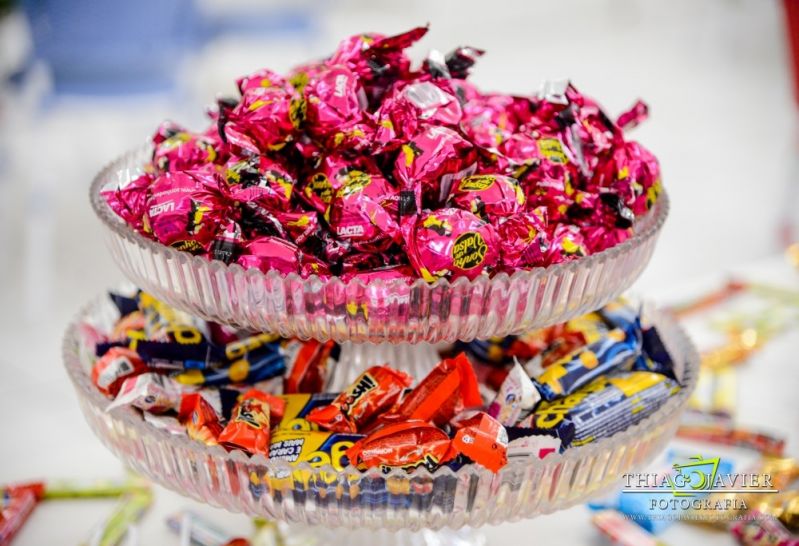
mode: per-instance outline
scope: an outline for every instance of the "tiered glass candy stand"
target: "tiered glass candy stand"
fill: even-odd
[[[583,502],[615,483],[619,476],[651,460],[675,431],[680,414],[697,378],[698,356],[686,335],[667,315],[648,312],[674,357],[677,376],[685,387],[650,417],[614,436],[546,458],[515,458],[496,474],[474,464],[459,469],[372,471],[291,465],[203,444],[153,428],[135,410],[105,411],[109,401],[93,387],[88,374],[91,356],[80,340],[79,323],[111,324],[114,307],[104,298],[88,305],[69,329],[63,346],[66,366],[88,423],[105,445],[129,466],[163,485],[189,497],[231,510],[305,526],[303,534],[340,528],[335,537],[378,543],[478,541],[474,527],[533,517]],[[343,344],[341,355],[331,375],[328,390],[341,389],[369,365],[387,362],[420,378],[437,362],[436,344],[516,333],[557,323],[601,307],[627,289],[647,264],[668,211],[668,196],[662,195],[652,210],[637,222],[633,238],[609,250],[565,264],[471,281],[425,283],[340,281],[259,272],[190,256],[143,238],[118,219],[100,195],[101,188],[134,178],[149,158],[150,149],[142,148],[123,156],[101,172],[91,187],[91,202],[105,230],[112,256],[133,283],[176,307],[217,322],[304,338],[333,339]]]

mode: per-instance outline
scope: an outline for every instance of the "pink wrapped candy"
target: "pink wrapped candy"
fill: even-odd
[[[380,108],[376,113],[377,123],[377,137],[382,149],[389,149],[399,144],[398,139],[409,139],[415,135],[422,124],[432,124],[440,126],[456,127],[464,116],[460,103],[445,81],[417,80],[404,85],[395,86],[385,99]]]
[[[406,234],[405,243],[412,266],[422,278],[429,282],[445,277],[456,278],[462,276],[473,279],[484,272],[488,272],[496,265],[499,255],[499,241],[494,228],[470,212],[458,209],[447,208],[434,211],[426,211],[420,215]]]
[[[146,208],[146,204],[149,187],[153,184],[154,178],[151,174],[145,173],[124,185],[102,191],[102,195],[105,199],[111,209],[130,226],[139,231],[143,231],[143,218]]]
[[[336,237],[351,241],[355,250],[371,252],[380,252],[387,249],[391,242],[400,238],[397,220],[399,192],[380,175],[354,170],[349,172],[343,185],[338,189],[325,214],[325,219]]]
[[[217,158],[214,139],[205,136],[193,134],[179,126],[170,122],[164,122],[153,137],[154,150],[153,155],[153,163],[159,172],[163,172],[201,168],[204,164],[213,163]]]
[[[438,208],[447,198],[453,181],[472,174],[475,168],[476,154],[473,146],[455,131],[449,128],[432,125],[427,125],[409,141],[403,145],[395,161],[394,174],[402,189],[414,192],[418,211],[423,206],[427,208]]]
[[[453,185],[450,195],[450,204],[469,211],[482,218],[495,219],[515,215],[523,209],[526,199],[523,191],[516,180],[507,176],[491,174],[480,174],[462,178]]]
[[[226,140],[233,145],[254,154],[266,153],[280,149],[294,137],[295,127],[293,119],[297,115],[291,111],[295,107],[292,95],[284,89],[276,87],[250,89],[242,97],[241,102],[226,115],[223,125],[223,133]]]
[[[205,253],[216,235],[222,220],[229,216],[229,208],[219,190],[219,180],[217,175],[212,169],[168,172],[159,176],[148,189],[143,220],[143,230],[165,245],[195,254]]]
[[[350,171],[354,170],[361,171],[358,166],[338,155],[328,155],[321,159],[318,165],[305,177],[301,192],[302,197],[305,202],[321,214],[325,214],[335,193],[346,183]]]
[[[551,243],[547,229],[545,208],[515,215],[500,222],[497,228],[500,244],[500,251],[503,269],[511,273],[518,269],[547,266]]]
[[[291,202],[293,190],[296,183],[296,176],[281,162],[266,156],[255,156],[247,158],[232,157],[227,163],[224,172],[224,177],[227,184],[226,190],[229,198],[234,201],[240,202],[247,206],[258,206],[271,210],[275,209],[282,210],[288,209]]]

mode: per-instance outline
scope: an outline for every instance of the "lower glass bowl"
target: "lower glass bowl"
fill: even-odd
[[[173,436],[146,423],[136,410],[124,408],[107,413],[109,402],[91,383],[89,371],[93,349],[82,341],[80,323],[109,324],[113,319],[113,305],[105,297],[85,307],[66,333],[63,350],[66,369],[75,388],[84,416],[97,436],[123,462],[154,481],[181,494],[218,507],[276,520],[314,525],[418,530],[478,526],[534,517],[587,501],[615,484],[622,474],[636,469],[653,459],[675,432],[682,410],[695,386],[700,358],[686,334],[669,316],[654,311],[648,313],[674,358],[676,374],[684,388],[650,417],[616,435],[542,459],[514,459],[496,475],[477,465],[467,465],[456,471],[444,467],[431,473],[422,467],[412,472],[395,470],[387,475],[376,469],[364,473],[350,467],[338,471],[329,465],[315,468],[306,463],[296,466],[234,451],[229,453],[220,447],[207,447],[186,437]],[[394,362],[399,369],[410,363]]]
[[[346,283],[337,278],[326,280],[313,275],[306,280],[294,274],[265,273],[199,257],[159,244],[136,233],[112,211],[101,194],[102,189],[126,183],[142,173],[142,167],[151,157],[151,148],[143,147],[119,158],[97,174],[90,191],[92,205],[105,230],[111,255],[128,278],[136,285],[173,306],[206,319],[246,329],[308,339],[366,342],[448,342],[502,336],[555,324],[599,308],[625,291],[638,277],[650,259],[670,205],[666,193],[661,194],[652,210],[636,221],[635,234],[626,242],[596,254],[567,263],[470,281],[465,278],[429,284],[420,279],[410,285],[401,280],[369,282],[354,280]]]

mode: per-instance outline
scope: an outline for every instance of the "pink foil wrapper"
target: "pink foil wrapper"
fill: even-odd
[[[237,263],[245,269],[256,268],[265,273],[275,270],[282,274],[298,273],[300,266],[300,252],[297,246],[288,241],[270,236],[265,236],[254,239],[247,244],[241,256],[237,259]]]
[[[380,175],[353,170],[348,173],[345,183],[338,189],[325,214],[325,219],[337,238],[351,241],[355,249],[360,251],[375,252],[386,250],[393,240],[399,240],[398,211],[399,192]]]
[[[402,145],[394,166],[394,174],[402,189],[415,192],[417,210],[424,208],[438,208],[447,199],[453,181],[472,174],[475,168],[476,154],[472,145],[456,132],[449,128],[430,125],[424,127],[413,139]]]
[[[144,229],[162,244],[196,254],[205,252],[217,233],[222,219],[229,215],[229,209],[219,190],[219,178],[212,169],[200,170],[167,172],[158,177],[148,189],[144,219]]]
[[[450,192],[450,203],[455,206],[469,211],[482,218],[495,219],[511,216],[519,213],[527,202],[523,191],[516,180],[507,176],[491,174],[481,174],[465,177],[455,182]]]
[[[625,205],[629,207],[635,215],[641,215],[653,206],[661,190],[660,169],[658,160],[645,148],[636,142],[632,141],[623,143],[614,150],[610,159],[596,171],[592,183],[601,187],[606,188],[620,196]]]
[[[150,174],[146,173],[132,180],[123,187],[117,187],[112,189],[104,190],[102,194],[111,209],[129,225],[139,232],[143,232],[143,217],[146,210],[146,204],[149,188],[152,184],[155,178]]]
[[[547,266],[551,243],[547,228],[545,209],[538,209],[513,216],[500,222],[497,227],[500,243],[502,265],[505,270],[511,273],[518,269]]]
[[[578,258],[586,255],[587,251],[582,230],[578,227],[574,225],[564,224],[560,224],[555,227],[551,237],[551,243],[547,258],[549,265],[563,262]]]
[[[494,228],[471,213],[460,209],[445,208],[435,211],[426,211],[417,218],[415,224],[406,235],[406,244],[411,263],[419,275],[430,283],[439,278],[456,278],[462,276],[473,279],[492,268],[499,259],[499,241]]]
[[[338,155],[330,155],[322,158],[317,166],[306,176],[302,185],[301,196],[305,202],[321,214],[325,214],[331,201],[340,188],[347,182],[349,171],[362,171],[360,167]]]
[[[322,71],[309,81],[303,90],[306,103],[306,128],[313,135],[319,137],[326,137],[339,131],[342,126],[361,121],[367,104],[365,95],[358,78],[351,70],[344,66],[338,65]]]
[[[227,142],[242,149],[255,154],[268,152],[281,149],[289,141],[293,139],[296,128],[293,120],[298,114],[291,111],[297,108],[297,103],[289,92],[281,88],[271,87],[250,90],[242,96],[240,103],[227,114],[223,128]]]
[[[292,198],[293,189],[296,184],[296,175],[283,163],[266,156],[246,158],[232,157],[225,166],[224,177],[227,184],[227,194],[230,199],[241,203],[245,206],[250,205],[263,207],[269,210],[275,209],[282,210],[288,209]]]
[[[644,121],[649,111],[641,100],[613,120],[594,99],[581,93],[569,81],[545,82],[538,93],[528,96],[482,92],[465,78],[483,51],[461,46],[444,55],[433,50],[421,67],[413,71],[406,49],[428,32],[423,26],[392,36],[369,33],[347,37],[329,58],[297,67],[285,76],[264,68],[236,80],[241,98],[220,98],[208,113],[213,124],[205,131],[197,134],[166,121],[153,136],[153,156],[145,174],[122,187],[102,191],[110,207],[132,228],[166,245],[227,263],[311,275],[351,275],[409,264],[428,281],[550,265],[610,248],[631,237],[636,218],[651,209],[661,191],[660,168],[656,158],[638,143],[625,140],[624,131]]]
[[[286,88],[289,82],[281,75],[267,68],[263,68],[253,73],[238,79],[236,84],[242,96],[249,91],[264,88],[278,87],[279,88]]]
[[[152,138],[154,146],[153,157],[153,163],[160,172],[187,170],[199,168],[205,164],[216,162],[218,154],[215,145],[219,143],[211,138],[201,135],[194,134],[171,122],[164,122]]]
[[[390,149],[399,144],[396,139],[409,139],[415,135],[422,124],[433,124],[441,126],[455,127],[460,123],[463,115],[460,103],[448,87],[447,81],[416,80],[403,85],[395,86],[385,99],[380,108],[376,113],[377,139],[382,149]]]

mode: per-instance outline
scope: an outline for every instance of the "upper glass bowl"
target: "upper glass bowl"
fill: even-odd
[[[402,281],[376,282],[325,280],[315,276],[304,279],[294,274],[267,273],[190,255],[145,238],[131,228],[111,210],[99,192],[108,185],[125,182],[139,175],[151,156],[151,148],[146,145],[115,160],[98,174],[91,187],[91,205],[104,226],[111,254],[126,276],[136,285],[173,306],[209,320],[258,331],[275,332],[283,336],[361,342],[438,342],[502,336],[551,325],[599,308],[621,294],[636,280],[650,259],[669,208],[668,196],[663,192],[651,211],[636,221],[635,234],[628,241],[599,253],[567,263],[470,281],[464,278],[430,284],[420,279],[411,285]]]
[[[386,475],[376,468],[362,473],[351,466],[339,471],[328,465],[314,468],[305,462],[296,466],[237,451],[227,452],[219,446],[210,447],[184,436],[172,435],[145,422],[138,411],[128,407],[106,412],[110,401],[91,383],[90,372],[94,347],[81,340],[80,325],[87,321],[93,324],[113,324],[115,313],[111,301],[106,296],[85,307],[67,331],[63,348],[65,366],[76,391],[84,416],[97,436],[122,462],[162,485],[197,500],[233,511],[284,521],[314,525],[400,529],[477,526],[533,517],[587,501],[617,483],[620,476],[651,461],[675,432],[682,410],[695,386],[700,358],[686,335],[670,317],[654,311],[647,312],[674,359],[676,376],[684,387],[648,418],[613,436],[540,459],[535,457],[515,458],[495,474],[477,465],[465,465],[456,472],[444,466],[431,473],[422,466],[411,472],[396,469]],[[413,362],[392,362],[402,370]]]

